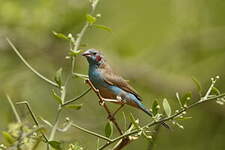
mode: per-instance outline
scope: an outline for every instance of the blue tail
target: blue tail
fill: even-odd
[[[137,104],[142,111],[143,111],[151,117],[153,117],[153,113],[146,109],[143,104],[139,101]],[[170,129],[169,125],[168,125],[164,122],[161,123],[165,128]]]

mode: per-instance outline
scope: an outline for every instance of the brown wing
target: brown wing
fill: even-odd
[[[109,65],[105,64],[103,65],[101,65],[100,68],[99,68],[104,75],[104,78],[105,82],[111,85],[114,85],[119,87],[125,91],[133,94],[141,101],[142,101],[141,97],[140,96],[136,90],[130,85],[129,85],[127,81],[120,76],[119,76],[112,72],[112,70]]]

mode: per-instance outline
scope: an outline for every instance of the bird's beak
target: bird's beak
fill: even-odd
[[[92,54],[88,51],[84,51],[86,52],[82,53],[83,54],[81,55],[86,57],[91,55]]]

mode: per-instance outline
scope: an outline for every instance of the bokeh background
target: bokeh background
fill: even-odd
[[[141,94],[147,107],[150,107],[154,99],[161,103],[165,96],[171,104],[174,111],[178,106],[175,96],[176,91],[182,94],[190,91],[194,93],[193,102],[197,99],[197,88],[191,79],[193,76],[200,81],[204,90],[210,86],[210,78],[219,75],[220,79],[216,85],[221,91],[225,91],[225,8],[225,0],[144,0],[140,1],[124,0],[100,0],[96,13],[101,13],[102,17],[98,19],[97,23],[112,27],[112,33],[94,28],[90,28],[85,35],[82,42],[88,45],[83,49],[94,48],[101,50],[115,70],[125,77]],[[9,46],[5,39],[9,37],[32,66],[52,80],[58,68],[63,67],[65,79],[70,70],[70,61],[65,58],[69,49],[69,45],[66,41],[56,38],[51,31],[75,34],[79,32],[83,26],[88,9],[88,0],[0,0],[0,119],[0,130],[6,130],[9,123],[16,121],[4,94],[9,93],[14,102],[28,100],[36,114],[50,121],[54,121],[57,106],[50,93],[51,87],[37,77],[24,66]],[[193,119],[182,122],[185,130],[176,128],[171,132],[165,129],[161,129],[154,146],[155,150],[167,149],[172,150],[220,150],[225,149],[225,108],[215,103],[208,103],[193,109],[188,114]],[[92,92],[78,101],[84,106],[80,111],[72,110],[66,110],[61,121],[68,115],[77,124],[94,131],[103,134],[107,116],[102,108],[98,104],[98,100]],[[87,149],[95,149],[97,139],[75,129],[71,129],[70,132],[57,134],[56,140],[77,141]],[[68,88],[67,99],[74,97],[88,87],[79,79],[72,79]],[[146,139],[142,138],[124,149],[131,150],[147,150],[149,143]],[[144,113],[129,107],[124,108],[126,116],[131,112],[144,123],[149,119]],[[87,73],[87,63],[84,58],[78,57],[76,71],[80,73]],[[18,111],[25,122],[31,121],[28,113],[23,106],[17,106]],[[116,105],[110,105],[111,109],[115,109]],[[123,118],[120,113],[117,118]]]

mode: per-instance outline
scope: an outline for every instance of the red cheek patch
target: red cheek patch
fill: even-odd
[[[102,57],[98,55],[97,57],[96,55],[96,60],[97,62],[101,61]]]

